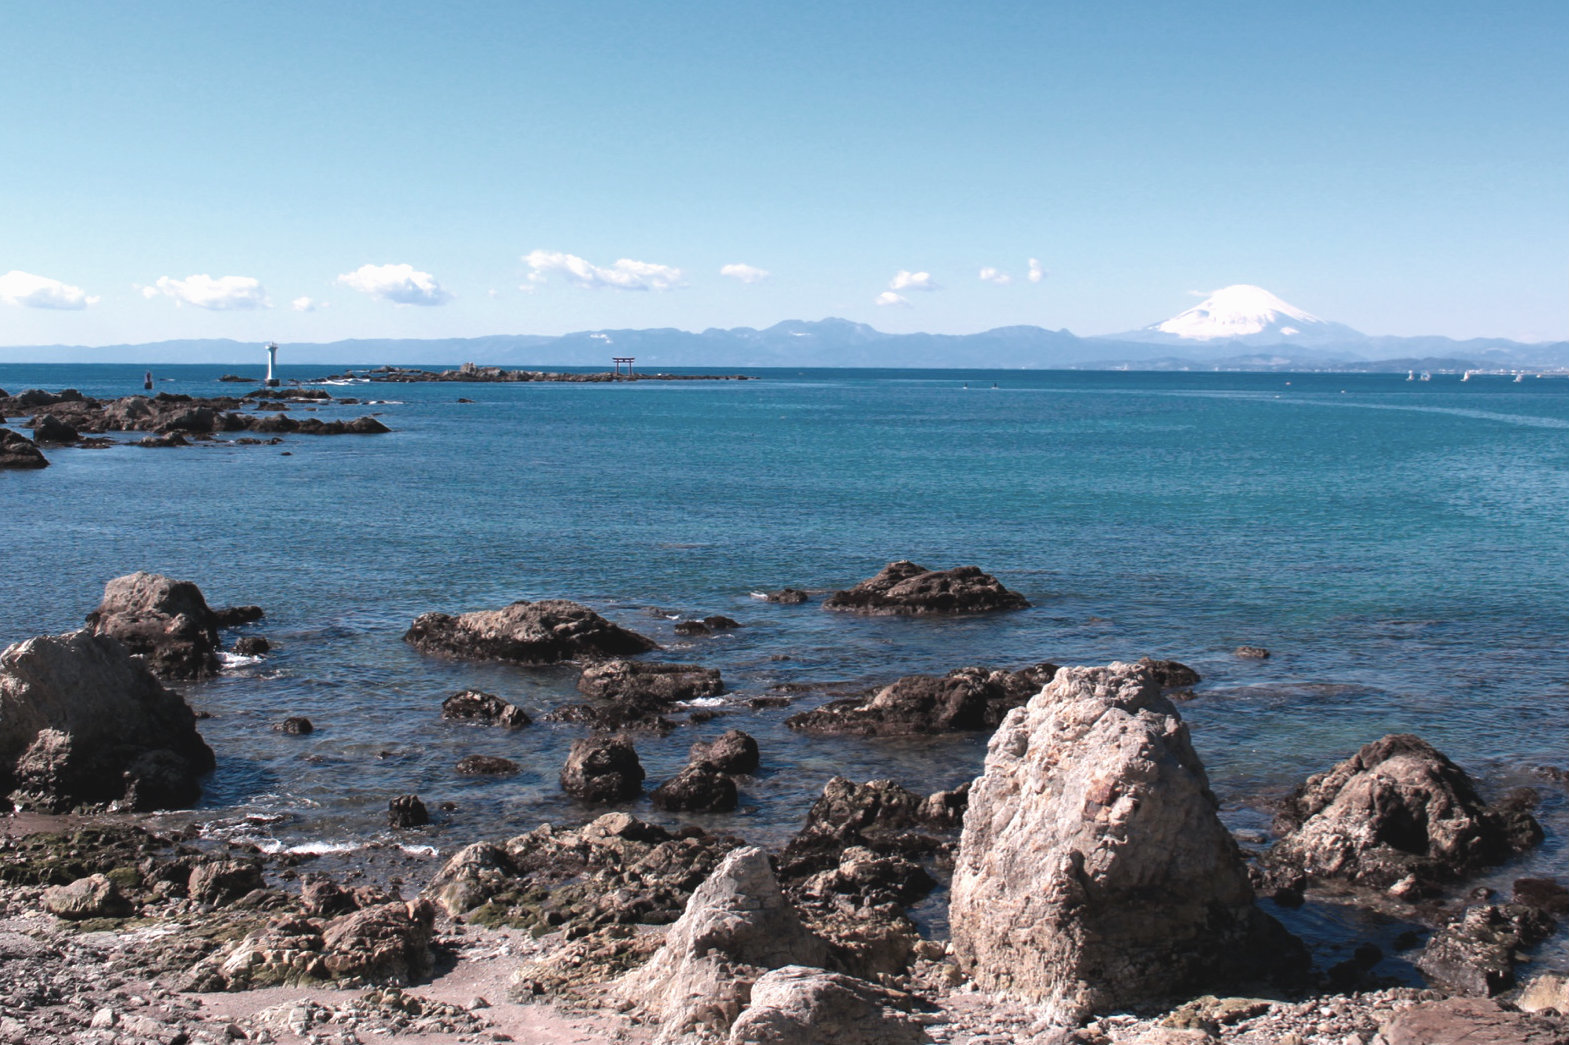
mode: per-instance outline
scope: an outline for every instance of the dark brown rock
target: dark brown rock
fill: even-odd
[[[75,428],[51,414],[45,413],[35,417],[32,422],[33,438],[35,442],[46,444],[65,445],[77,442],[81,437]]]
[[[868,697],[846,698],[786,719],[789,728],[818,735],[897,736],[994,729],[1010,709],[1023,705],[1049,681],[1058,667],[1043,662],[1014,672],[978,667],[959,668],[945,676],[916,675],[904,677]]]
[[[1511,904],[1473,906],[1434,933],[1416,961],[1429,983],[1450,993],[1477,996],[1494,996],[1513,986],[1516,954],[1541,942],[1551,933],[1555,926],[1553,919],[1540,909]]]
[[[1261,647],[1244,645],[1239,647],[1234,651],[1234,655],[1239,658],[1246,659],[1268,659],[1271,655],[1269,650]]]
[[[427,808],[417,795],[407,794],[393,798],[389,803],[388,818],[389,826],[395,829],[404,829],[427,825],[430,821]]]
[[[188,882],[188,896],[192,901],[219,907],[229,905],[256,890],[266,888],[260,866],[254,861],[236,860],[203,861],[192,868]]]
[[[1501,811],[1485,806],[1465,772],[1419,737],[1395,733],[1367,745],[1329,771],[1311,778],[1283,804],[1277,825],[1286,833],[1265,857],[1272,881],[1336,880],[1385,890],[1409,878],[1420,884],[1457,879],[1504,860],[1541,840],[1541,830],[1532,816],[1517,809]]]
[[[322,932],[324,966],[334,979],[349,984],[407,985],[429,973],[434,961],[430,947],[436,910],[428,900],[418,900],[410,903],[395,902],[367,908],[340,917],[329,924]]]
[[[705,762],[693,762],[650,794],[650,800],[655,807],[669,811],[690,812],[731,812],[737,807],[738,794],[734,779]]]
[[[315,727],[309,719],[301,716],[292,716],[285,719],[275,727],[275,731],[291,735],[307,735],[313,733]]]
[[[618,660],[591,665],[583,670],[577,685],[579,691],[590,697],[652,709],[668,707],[672,704],[721,694],[724,688],[719,670],[695,665]]]
[[[645,652],[658,648],[651,640],[606,621],[587,607],[565,600],[546,600],[535,602],[518,601],[500,610],[471,612],[455,617],[439,613],[427,613],[417,618],[403,639],[422,653],[471,660],[496,660],[527,664],[546,664],[572,660],[597,660]]]
[[[265,614],[261,607],[253,605],[227,607],[213,610],[217,628],[228,629],[255,622],[264,618]]]
[[[709,741],[698,741],[692,745],[688,756],[691,762],[707,762],[722,772],[732,774],[752,774],[758,770],[760,763],[759,749],[756,740],[742,730],[732,729]]]
[[[236,640],[232,648],[233,653],[244,656],[258,656],[270,652],[271,646],[267,639],[261,636],[242,636]]]
[[[448,697],[442,704],[441,715],[443,719],[492,723],[511,729],[521,728],[530,724],[530,718],[522,709],[494,695],[475,690],[466,690]]]
[[[640,794],[645,774],[630,740],[619,736],[594,736],[575,741],[560,775],[560,784],[568,794],[585,801],[601,803],[625,800]]]
[[[462,757],[456,765],[456,772],[461,775],[479,775],[496,776],[516,774],[520,769],[516,762],[500,757],[474,754]]]
[[[777,604],[796,605],[806,603],[809,599],[808,592],[788,587],[777,591],[768,593],[763,596],[765,601]]]
[[[936,572],[908,561],[897,561],[889,564],[875,576],[847,590],[833,593],[823,604],[826,609],[874,615],[947,615],[989,612],[1027,608],[1030,603],[1021,595],[1007,589],[993,577],[972,565]]]
[[[45,468],[50,463],[39,450],[33,441],[9,429],[0,428],[0,470],[13,469],[20,470]]]
[[[1201,681],[1201,677],[1197,671],[1186,665],[1174,660],[1156,660],[1146,656],[1137,663],[1150,671],[1160,686],[1165,689],[1181,689],[1196,685]]]

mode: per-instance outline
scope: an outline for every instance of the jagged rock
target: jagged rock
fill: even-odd
[[[503,776],[516,774],[520,768],[517,763],[503,757],[472,754],[461,758],[456,765],[456,772],[461,775]]]
[[[292,716],[286,718],[274,728],[275,731],[290,735],[307,735],[313,733],[315,728],[312,722],[307,718],[300,716]]]
[[[931,1040],[917,1014],[932,1011],[935,1007],[917,997],[845,975],[793,964],[764,974],[752,987],[749,1006],[731,1026],[728,1045],[816,1045],[827,1042],[836,1045],[920,1045]]]
[[[889,564],[875,576],[847,590],[835,592],[822,603],[825,609],[876,615],[943,615],[987,612],[1028,608],[1029,603],[1022,595],[1007,589],[993,577],[973,565],[935,572],[908,561],[898,561]]]
[[[1269,650],[1261,647],[1245,645],[1237,648],[1234,652],[1235,656],[1242,659],[1268,659],[1271,655]]]
[[[790,879],[836,866],[843,851],[850,846],[865,846],[880,852],[929,853],[942,845],[943,837],[958,831],[967,799],[968,784],[955,791],[922,796],[886,779],[859,784],[837,776],[826,783],[822,793],[809,810],[803,828],[787,846],[781,858],[781,871]]]
[[[35,417],[32,423],[33,440],[38,443],[64,445],[75,443],[80,439],[80,435],[75,428],[51,414],[44,413]]]
[[[1258,974],[1272,965],[1306,960],[1298,943],[1258,910],[1238,848],[1218,817],[1218,805],[1180,717],[1148,668],[1121,663],[1102,668],[1062,668],[1042,693],[1009,714],[989,744],[984,773],[971,790],[952,884],[950,914],[955,959],[982,989],[1041,1004],[1052,1018],[1075,1021],[1093,1012],[1151,1003],[1200,986]]]
[[[77,880],[67,885],[52,886],[44,890],[41,900],[44,909],[59,918],[72,921],[110,917],[121,917],[130,913],[131,904],[110,879],[103,874],[98,873]]]
[[[597,735],[575,741],[560,775],[560,785],[569,795],[590,802],[614,802],[634,797],[641,793],[645,774],[631,742],[623,737]]]
[[[698,636],[707,635],[717,631],[724,631],[742,627],[738,621],[723,615],[711,615],[705,618],[681,621],[676,624],[674,629],[677,634],[688,636]]]
[[[760,754],[756,740],[741,730],[731,729],[710,741],[698,741],[693,744],[689,753],[689,762],[707,762],[723,773],[738,774],[751,774],[756,772],[760,765]]]
[[[1553,931],[1555,924],[1550,916],[1534,908],[1511,904],[1473,906],[1434,933],[1416,961],[1429,983],[1449,993],[1476,996],[1494,996],[1513,986],[1516,954],[1539,943]]]
[[[427,808],[417,795],[408,794],[394,797],[389,803],[388,816],[389,827],[396,829],[405,829],[427,825],[430,821]]]
[[[421,899],[410,903],[396,902],[366,908],[335,919],[323,930],[323,964],[333,979],[347,982],[405,986],[429,972],[434,960],[429,946],[433,933],[435,909],[429,901]]]
[[[237,639],[232,648],[233,653],[243,656],[258,656],[269,652],[271,648],[270,644],[266,638],[259,636],[244,636]]]
[[[788,587],[780,590],[764,594],[763,599],[767,602],[779,604],[793,605],[802,604],[809,600],[808,592]]]
[[[95,634],[115,636],[135,653],[142,655],[156,674],[167,678],[196,679],[218,672],[218,619],[195,584],[143,571],[109,580],[101,604],[87,616],[87,624]]]
[[[1299,887],[1303,881],[1336,880],[1384,890],[1412,878],[1418,885],[1463,877],[1481,867],[1499,863],[1542,839],[1541,830],[1531,815],[1518,809],[1490,809],[1481,800],[1466,773],[1418,736],[1394,733],[1368,745],[1327,772],[1314,775],[1284,804],[1277,824],[1285,833],[1265,857],[1272,882]]]
[[[1146,656],[1138,662],[1139,666],[1147,668],[1164,689],[1186,688],[1198,684],[1201,680],[1200,674],[1192,668],[1178,661],[1166,659],[1158,660]]]
[[[261,607],[254,605],[242,605],[214,609],[213,612],[218,629],[229,629],[258,621],[265,617],[265,612]]]
[[[510,879],[517,877],[518,871],[504,847],[487,842],[475,842],[453,855],[426,887],[424,895],[429,896],[451,916],[456,917],[483,905],[494,895],[502,891]]]
[[[693,762],[650,794],[650,800],[655,807],[669,811],[705,812],[730,812],[736,808],[738,797],[736,784],[731,778],[707,762]]]
[[[188,896],[192,901],[220,907],[230,904],[255,890],[266,888],[260,867],[254,861],[205,861],[192,868],[188,881]]]
[[[662,709],[676,703],[721,694],[724,688],[719,670],[693,665],[612,660],[584,668],[577,685],[578,690],[591,697],[645,708]]]
[[[0,791],[21,805],[61,812],[80,805],[115,803],[141,810],[192,805],[201,794],[199,776],[214,769],[214,756],[195,729],[195,714],[179,695],[168,690],[116,640],[82,631],[60,636],[41,636],[13,645],[0,654]]]
[[[13,469],[19,470],[45,468],[50,463],[38,449],[33,441],[10,429],[0,428],[0,470]]]
[[[471,612],[455,617],[440,613],[425,613],[415,620],[403,639],[422,653],[469,660],[496,660],[527,664],[547,664],[570,660],[595,660],[645,652],[658,648],[652,640],[617,626],[582,605],[565,600],[544,600],[536,602],[518,601],[500,610]]]
[[[441,717],[445,719],[493,723],[509,729],[521,728],[530,724],[531,720],[522,709],[494,695],[475,690],[466,690],[448,697],[442,704]]]
[[[894,736],[942,733],[996,728],[1008,711],[1025,703],[1046,684],[1057,670],[1057,665],[1042,663],[1012,672],[979,667],[962,667],[943,676],[920,675],[906,676],[867,697],[844,699],[787,718],[786,725],[795,730],[820,735]]]
[[[752,984],[766,971],[792,965],[821,966],[827,956],[827,946],[807,930],[780,891],[765,852],[752,846],[731,851],[705,882],[694,891],[684,913],[667,932],[664,945],[647,964],[619,981],[620,996],[651,1011],[661,1022],[656,1042],[667,1043],[695,1040],[722,1040],[749,1000]]]
[[[1569,1045],[1569,1024],[1562,1019],[1509,1011],[1489,999],[1453,998],[1437,1001],[1420,1003],[1398,1013],[1381,1028],[1371,1045],[1501,1045]]]
[[[354,911],[360,907],[353,892],[345,889],[330,879],[322,876],[312,876],[302,883],[300,897],[301,907],[308,916],[320,918],[329,918]]]

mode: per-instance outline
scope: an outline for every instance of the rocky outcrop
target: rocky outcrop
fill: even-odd
[[[758,745],[755,739],[741,730],[732,728],[713,740],[696,742],[690,747],[689,762],[707,762],[721,773],[746,775],[754,773],[760,768],[760,754]]]
[[[113,579],[106,584],[102,601],[87,617],[87,624],[94,633],[113,636],[146,660],[155,673],[165,678],[196,679],[214,674],[218,671],[219,630],[226,618],[209,607],[196,584],[146,572],[140,572]]]
[[[697,761],[690,764],[651,793],[650,800],[656,808],[674,812],[731,812],[737,807],[738,791],[733,779],[707,762]]]
[[[630,740],[619,736],[597,735],[575,741],[560,775],[560,786],[569,794],[584,801],[600,803],[621,801],[640,795],[645,774]]]
[[[1553,919],[1543,911],[1517,904],[1472,906],[1435,932],[1415,961],[1430,984],[1452,994],[1488,997],[1496,995],[1514,986],[1517,955],[1542,942],[1556,928]]]
[[[455,617],[440,613],[426,613],[417,618],[403,639],[422,653],[466,660],[503,661],[524,664],[549,664],[575,660],[597,660],[645,652],[658,648],[654,641],[613,624],[586,607],[566,600],[544,600],[536,602],[518,601],[500,610],[471,612]]]
[[[323,963],[329,976],[345,985],[377,984],[404,986],[428,974],[433,964],[430,942],[433,934],[435,908],[429,901],[419,900],[411,903],[395,902],[366,908],[335,920],[323,930]]]
[[[428,810],[420,798],[413,794],[404,794],[389,800],[388,815],[388,826],[394,829],[406,829],[428,825],[430,821]]]
[[[80,921],[89,919],[122,917],[130,913],[131,905],[111,880],[103,874],[97,873],[65,885],[52,886],[44,890],[40,901],[44,909],[58,918],[70,921]]]
[[[906,676],[868,696],[841,700],[787,718],[786,724],[797,731],[820,735],[902,736],[994,729],[1010,709],[1022,705],[1051,679],[1058,666],[1042,662],[1014,672],[978,667],[962,667],[943,676],[921,675]]]
[[[1009,714],[990,742],[983,774],[971,790],[953,879],[950,915],[955,959],[981,988],[1040,1004],[1055,1018],[1076,1021],[1093,1012],[1145,1005],[1200,986],[1258,974],[1285,956],[1302,961],[1300,945],[1258,910],[1238,848],[1218,816],[1218,805],[1182,722],[1149,669],[1114,663],[1105,668],[1062,668],[1042,693]]]
[[[519,772],[520,768],[516,762],[502,757],[477,754],[472,754],[460,758],[454,770],[460,775],[473,776],[510,776]]]
[[[1283,888],[1298,888],[1312,881],[1334,881],[1416,896],[1435,883],[1461,878],[1485,866],[1497,864],[1542,839],[1541,829],[1527,811],[1490,808],[1482,801],[1466,773],[1425,741],[1411,734],[1392,734],[1369,744],[1325,773],[1314,775],[1284,803],[1276,825],[1284,834],[1265,858],[1271,880]]]
[[[823,603],[825,609],[873,615],[944,615],[967,614],[1028,608],[1029,603],[1023,596],[1004,587],[998,580],[973,565],[934,571],[908,561],[889,563],[875,576],[847,590],[832,593]]]
[[[931,1041],[920,1015],[935,1008],[913,995],[842,974],[796,965],[767,972],[752,985],[749,1006],[731,1026],[728,1045],[816,1045],[830,1041],[834,1045],[918,1045]]]
[[[797,605],[806,603],[809,599],[808,593],[799,589],[787,587],[776,591],[761,594],[761,598],[765,601],[771,603],[789,605]]]
[[[205,440],[220,434],[246,431],[333,435],[383,433],[390,430],[374,417],[324,421],[316,417],[296,418],[274,413],[261,414],[241,412],[254,404],[253,398],[217,397],[202,398],[170,393],[105,400],[82,396],[73,390],[58,393],[30,390],[8,399],[0,397],[0,415],[35,411],[43,407],[56,424],[81,432],[148,432],[157,436],[182,435]],[[34,429],[47,416],[40,413],[33,418]]]
[[[228,905],[257,890],[266,888],[260,866],[256,862],[245,860],[208,860],[198,864],[191,869],[187,882],[187,894],[193,902],[220,907]]]
[[[35,417],[32,422],[33,439],[37,442],[46,444],[67,445],[76,443],[81,437],[75,428],[50,414],[42,414]]]
[[[168,690],[117,640],[83,631],[60,636],[41,636],[13,645],[0,654],[0,790],[21,805],[62,812],[73,807],[115,803],[135,809],[173,808],[193,805],[201,793],[199,777],[215,768],[214,755],[196,731],[194,712],[179,695]]]
[[[441,718],[451,720],[481,722],[499,725],[509,729],[517,729],[530,725],[531,719],[522,709],[494,695],[475,690],[465,690],[446,698],[442,703]]]
[[[618,985],[619,995],[648,1010],[660,1020],[657,1042],[722,1041],[749,1000],[754,982],[767,971],[791,965],[821,966],[827,957],[827,946],[807,930],[779,889],[765,852],[753,846],[732,851],[693,893],[684,914],[668,931],[663,946],[646,965],[627,976]]]
[[[1546,1045],[1569,1045],[1569,1025],[1563,1019],[1511,1011],[1488,999],[1455,998],[1417,1004],[1400,1012],[1381,1028],[1371,1045]]]
[[[719,670],[695,665],[618,660],[585,667],[576,686],[580,692],[593,698],[646,708],[664,708],[677,703],[703,697],[718,696],[724,688]]]
[[[33,441],[12,430],[0,428],[0,470],[14,469],[19,470],[38,469],[46,467],[50,464]]]
[[[731,630],[741,627],[740,623],[732,618],[722,615],[711,615],[703,618],[679,621],[674,627],[675,633],[685,636],[703,636],[718,632]]]

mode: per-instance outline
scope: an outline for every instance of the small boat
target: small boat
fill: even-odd
[[[1522,383],[1524,375],[1523,372],[1517,372],[1514,377],[1514,383]]]
[[[1415,372],[1408,370],[1408,375],[1406,379],[1408,381],[1415,381]]]
[[[1423,371],[1418,379],[1424,382],[1431,381],[1432,374],[1428,371]]]

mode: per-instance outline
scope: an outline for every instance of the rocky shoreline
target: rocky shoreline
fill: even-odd
[[[497,366],[480,366],[465,364],[459,368],[440,371],[391,366],[351,370],[315,380],[335,382],[362,380],[373,382],[402,383],[452,382],[469,383],[604,383],[650,381],[738,381],[755,380],[755,376],[739,374],[693,374],[606,372],[571,372],[507,369]]]
[[[0,785],[14,807],[0,836],[0,1042],[363,1042],[400,1034],[430,1041],[845,1042],[1366,1045],[1448,1041],[1569,1043],[1565,978],[1525,975],[1528,953],[1569,909],[1569,889],[1550,879],[1519,879],[1508,898],[1472,886],[1478,871],[1506,864],[1543,840],[1528,788],[1486,802],[1466,771],[1417,736],[1376,738],[1281,801],[1273,846],[1245,849],[1226,827],[1178,705],[1199,675],[1169,659],[1090,667],[960,668],[944,676],[908,676],[867,695],[831,702],[791,723],[800,732],[871,738],[991,729],[984,771],[969,785],[925,795],[888,780],[829,779],[791,840],[771,852],[718,829],[657,826],[617,808],[646,786],[634,744],[662,739],[680,705],[724,690],[716,669],[659,661],[657,644],[565,599],[417,618],[404,640],[426,657],[576,667],[585,704],[559,710],[588,728],[560,770],[560,788],[597,810],[585,824],[546,823],[510,837],[470,839],[439,863],[389,845],[340,862],[205,840],[163,810],[191,807],[213,758],[174,682],[212,674],[225,629],[266,618],[261,607],[210,608],[194,584],[142,572],[113,580],[82,631],[27,640],[0,653]],[[824,610],[934,617],[1006,612],[1023,601],[976,567],[934,571],[902,561],[824,603]],[[1401,985],[1379,969],[1384,952],[1365,940],[1350,958],[1323,969],[1276,916],[1306,902],[1354,905],[1427,927],[1401,946],[1428,986]],[[737,728],[691,746],[687,766],[652,792],[657,809],[723,814],[770,753]],[[444,701],[440,714],[498,729],[528,729],[529,715],[494,695],[468,690]],[[946,888],[948,933],[921,929],[912,909]],[[425,821],[419,796],[397,796],[387,810],[394,832]],[[490,763],[456,772],[516,772]]]

